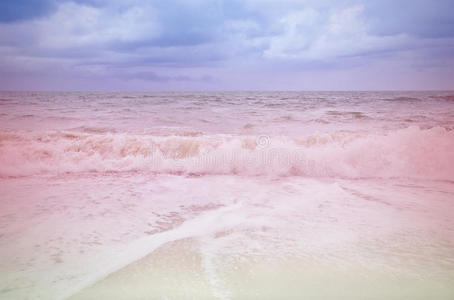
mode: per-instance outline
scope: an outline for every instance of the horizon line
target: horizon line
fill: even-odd
[[[253,89],[249,90],[245,89],[231,90],[228,89],[224,90],[214,90],[210,89],[204,90],[6,90],[0,89],[1,93],[5,92],[22,93],[103,93],[107,92],[118,93],[193,93],[216,92],[454,92],[454,89],[451,90],[447,89],[384,89],[357,90],[355,89],[349,90],[333,90],[325,89],[292,90],[294,89],[284,90],[279,89],[273,90],[265,90]]]

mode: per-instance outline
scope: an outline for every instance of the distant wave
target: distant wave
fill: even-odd
[[[398,102],[416,102],[421,101],[421,99],[414,97],[394,97],[396,98],[392,98],[384,99],[385,101]]]
[[[444,100],[447,101],[454,101],[454,95],[446,95],[444,96],[440,96],[439,98]]]
[[[328,111],[327,114],[333,116],[337,117],[339,116],[344,117],[348,117],[354,119],[368,119],[369,117],[363,113],[362,112],[354,111]]]
[[[111,132],[50,131],[42,133],[5,130],[0,132],[0,176],[24,176],[36,174],[56,174],[78,172],[111,172],[134,171],[190,175],[225,174],[251,175],[300,176],[358,178],[387,178],[396,177],[419,178],[439,180],[454,180],[454,132],[440,127],[421,129],[417,126],[389,132],[385,135],[373,134],[366,135],[343,132],[328,134],[316,134],[295,138],[286,137],[215,135],[181,136],[165,136]]]

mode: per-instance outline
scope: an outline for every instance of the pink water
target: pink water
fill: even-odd
[[[203,93],[1,93],[0,98],[0,299],[60,299],[72,296],[76,299],[166,299],[265,299],[365,299],[452,299],[454,295],[454,124],[454,92],[243,92]]]

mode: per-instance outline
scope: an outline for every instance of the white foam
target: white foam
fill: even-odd
[[[7,132],[0,134],[0,176],[24,176],[36,174],[50,173],[58,174],[70,172],[108,172],[139,171],[176,174],[226,174],[286,176],[290,175],[353,178],[382,178],[399,177],[450,180],[454,180],[454,132],[440,127],[421,129],[417,127],[411,127],[404,129],[391,131],[386,134],[364,134],[340,132],[329,134],[316,134],[294,138],[282,136],[269,137],[218,135],[206,135],[193,137],[144,135],[121,133],[82,133],[55,131],[41,133]]]
[[[235,204],[206,212],[195,218],[187,221],[177,228],[150,236],[143,237],[125,246],[108,249],[102,253],[97,257],[97,264],[104,266],[96,272],[92,272],[78,281],[69,288],[66,288],[58,298],[63,299],[71,296],[86,287],[104,278],[113,272],[122,268],[131,263],[144,257],[166,243],[185,238],[203,236],[223,230],[227,230],[241,224],[248,223],[246,212],[241,210],[242,205],[236,202]]]

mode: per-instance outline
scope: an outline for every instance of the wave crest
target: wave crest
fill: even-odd
[[[339,132],[331,134],[315,134],[299,138],[281,137],[213,135],[189,136],[163,136],[120,133],[88,133],[57,131],[43,133],[5,132],[0,133],[0,176],[21,176],[48,173],[133,171],[179,174],[225,174],[286,176],[290,175],[353,178],[382,178],[399,177],[450,180],[454,180],[454,132],[440,127],[423,130],[417,127],[410,127],[381,135],[377,134],[369,135],[355,133]]]

